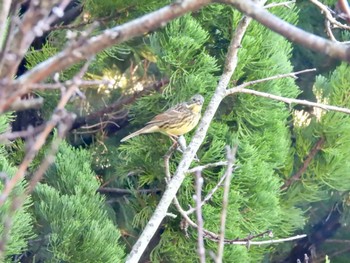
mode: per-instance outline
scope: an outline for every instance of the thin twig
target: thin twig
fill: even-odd
[[[39,97],[38,98],[34,98],[28,99],[18,100],[13,103],[12,104],[9,109],[11,111],[22,111],[30,109],[38,109],[42,106],[44,101],[43,98]]]
[[[201,203],[201,207],[202,206],[210,200],[214,194],[222,185],[227,175],[226,171],[221,177],[218,182],[215,186],[216,187],[212,188],[202,201]],[[193,207],[186,211],[186,214],[189,215],[193,213],[193,212],[197,209]],[[227,166],[227,161],[226,164]]]
[[[271,8],[279,6],[284,6],[290,8],[292,8],[288,5],[291,4],[293,4],[297,1],[295,0],[290,0],[292,1],[288,1],[279,3],[274,3],[268,4],[263,7],[266,9]]]
[[[321,13],[323,13],[325,17],[325,19],[329,20],[330,23],[337,26],[338,27],[343,29],[350,30],[350,26],[343,24],[336,20],[332,15],[330,11],[329,7],[323,4],[317,0],[308,0],[311,2],[321,10]]]
[[[76,91],[79,87],[76,85],[71,85],[62,95],[60,100],[58,103],[54,113],[51,118],[46,124],[44,130],[37,136],[35,138],[34,142],[28,147],[28,151],[14,176],[11,179],[5,186],[0,196],[0,206],[2,206],[11,192],[20,180],[22,180],[27,169],[30,164],[33,160],[36,155],[45,143],[47,138],[56,125],[65,120],[66,114],[65,106]],[[80,71],[73,79],[77,83],[79,83],[82,76],[86,71],[89,64],[90,64],[91,60],[89,60],[82,68]]]
[[[222,3],[229,4],[233,6],[246,15],[252,18],[273,31],[285,37],[290,40],[307,48],[311,50],[325,54],[334,58],[337,58],[346,61],[350,62],[350,55],[349,48],[345,45],[341,43],[331,41],[307,32],[301,29],[296,26],[292,25],[278,17],[272,14],[262,7],[257,4],[256,5],[256,1],[248,0],[243,1],[239,0],[214,0],[217,2]]]
[[[337,4],[341,12],[341,15],[342,19],[346,20],[349,24],[350,22],[350,8],[349,4],[347,0],[338,0]]]
[[[331,24],[329,20],[327,19],[325,19],[325,24],[326,32],[329,37],[332,41],[338,41],[335,37],[333,33],[331,28]]]
[[[34,83],[29,85],[30,90],[39,90],[56,89],[60,89],[62,85],[65,86],[72,86],[74,81],[73,80],[69,80],[62,83]],[[103,80],[81,80],[79,84],[79,87],[91,86],[102,85],[109,85],[113,83],[109,80],[101,79]],[[76,83],[74,83],[74,84],[78,84]]]
[[[72,124],[75,117],[75,115],[73,114],[66,113],[66,116],[62,116],[62,120],[65,120],[59,123],[58,128],[58,134],[51,144],[50,150],[47,152],[45,157],[39,167],[35,172],[31,178],[25,194],[27,195],[31,194],[35,187],[42,178],[50,166],[50,165],[54,163],[56,154],[58,152],[59,148],[60,145],[70,128]],[[24,201],[26,196],[23,197],[23,203]]]
[[[12,0],[3,0],[1,5],[0,6],[1,7],[0,14],[0,52],[2,51],[4,47],[2,46],[5,41],[2,41],[6,38],[5,34],[7,26],[8,26],[7,21],[11,5]]]
[[[303,174],[304,174],[312,160],[314,159],[316,155],[322,148],[325,142],[325,138],[323,137],[321,137],[312,148],[310,151],[310,152],[307,157],[303,163],[302,167],[290,178],[285,182],[281,188],[281,190],[285,190],[294,182],[300,179]]]
[[[199,258],[201,263],[205,263],[206,262],[205,257],[205,249],[204,245],[203,228],[204,224],[203,222],[202,211],[201,206],[202,208],[201,201],[201,194],[203,183],[203,178],[201,175],[201,171],[197,170],[199,171],[196,171],[196,194],[194,200],[195,198],[196,207],[197,225],[198,225],[197,229],[198,235],[198,252]]]
[[[306,100],[302,100],[284,97],[271,94],[250,89],[245,89],[245,87],[272,80],[289,77],[294,77],[297,75],[308,72],[315,71],[315,69],[308,69],[306,70],[284,74],[281,74],[257,80],[247,82],[235,87],[226,90],[226,96],[238,93],[250,94],[271,99],[284,102],[290,105],[294,103],[295,104],[305,105],[320,108],[326,110],[330,110],[350,114],[350,109],[341,107],[335,106],[319,103],[311,102]]]
[[[226,95],[229,95],[237,92],[236,90],[244,89],[244,88],[264,82],[278,79],[291,77],[296,79],[298,75],[310,72],[315,72],[316,70],[316,68],[311,68],[313,69],[307,69],[299,71],[283,74],[279,74],[272,76],[260,79],[247,82],[244,83],[240,85],[226,90]]]
[[[219,162],[204,164],[206,165],[197,166],[188,170],[188,173],[195,173],[195,172],[204,170],[209,168],[221,166],[225,166],[227,165],[227,161],[219,161]]]
[[[107,187],[99,187],[101,188],[97,189],[97,192],[105,194],[110,194],[123,195],[127,195],[135,193],[145,194],[154,193],[159,193],[163,190],[157,188],[153,189],[139,189],[133,190],[117,188]]]
[[[306,237],[306,235],[299,235],[292,237],[282,239],[263,241],[250,241],[253,239],[264,236],[268,233],[270,237],[271,231],[269,230],[262,233],[255,235],[250,235],[246,238],[240,239],[224,239],[224,244],[241,245],[261,245],[275,243],[290,241]],[[174,205],[185,221],[184,225],[189,225],[195,228],[198,228],[198,225],[191,219],[187,213],[181,206],[176,196],[173,200]],[[169,149],[167,153],[164,157],[164,161],[166,180],[168,183],[168,187],[171,178],[170,167],[169,163],[170,159],[176,148],[172,145]],[[219,242],[219,235],[204,228],[202,230],[204,237],[215,242]],[[222,177],[226,178],[227,175]],[[203,205],[201,201],[201,206]],[[167,216],[167,213],[164,215]]]
[[[211,2],[211,0],[186,0],[179,2],[175,2],[158,10],[149,13],[141,17],[125,23],[125,24],[117,26],[113,28],[107,29],[100,34],[87,39],[79,45],[69,45],[59,53],[47,60],[37,65],[15,80],[16,86],[15,92],[6,90],[6,94],[0,94],[0,112],[4,112],[15,99],[27,93],[30,85],[42,81],[55,72],[59,72],[64,69],[97,53],[111,46],[127,41],[134,37],[142,35],[164,25],[168,22],[186,13],[197,10]]]
[[[224,247],[225,235],[225,228],[226,224],[227,212],[229,197],[230,184],[233,172],[233,166],[235,162],[235,157],[237,149],[237,146],[231,148],[228,146],[226,147],[227,153],[227,167],[226,174],[227,174],[225,179],[223,196],[222,207],[220,223],[220,231],[218,249],[216,260],[216,263],[221,263],[223,258]]]

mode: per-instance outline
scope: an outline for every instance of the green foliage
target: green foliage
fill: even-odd
[[[90,168],[91,158],[87,151],[74,149],[65,143],[61,145],[54,167],[49,170],[45,179],[45,183],[38,185],[35,191],[35,213],[38,224],[41,226],[39,230],[39,237],[44,240],[47,245],[46,247],[41,247],[37,258],[43,260],[57,262],[61,261],[74,262],[91,262],[92,258],[95,262],[121,262],[124,256],[123,249],[118,243],[120,236],[119,232],[108,215],[104,202],[104,198],[95,192],[99,186],[98,181]]]
[[[305,199],[317,201],[328,197],[325,193],[333,189],[340,191],[346,191],[350,190],[350,178],[349,176],[350,168],[348,160],[348,156],[343,153],[348,152],[350,139],[348,131],[350,128],[350,117],[345,114],[337,112],[323,112],[319,110],[316,117],[310,117],[311,123],[306,127],[295,127],[295,132],[297,135],[296,153],[299,158],[296,162],[296,167],[300,167],[306,155],[308,155],[311,149],[321,137],[325,139],[325,143],[320,152],[315,157],[308,167],[307,171],[303,175],[302,179],[303,185],[298,187],[304,188],[304,191],[299,188],[298,193],[300,201]],[[349,66],[344,63],[339,66],[328,78],[321,76],[317,76],[314,88],[314,92],[320,101],[324,101],[332,105],[336,105],[346,107],[350,107],[350,102],[348,94],[350,85]],[[301,196],[299,190],[304,192]]]
[[[201,164],[210,163],[225,159],[225,145],[238,144],[237,164],[239,168],[235,171],[232,183],[228,213],[228,222],[226,232],[228,238],[244,238],[253,233],[260,233],[270,228],[276,236],[287,236],[297,229],[302,227],[305,223],[302,210],[294,207],[295,203],[284,203],[280,191],[282,184],[279,174],[283,172],[292,149],[288,121],[290,114],[289,109],[284,104],[270,100],[249,95],[240,95],[225,100],[219,110],[220,114],[212,123],[207,136],[198,154]],[[209,35],[207,29],[213,30],[217,26],[209,23],[210,11],[217,12],[222,11],[219,21],[231,21],[232,25],[236,25],[242,16],[238,12],[216,4],[194,18],[187,15],[170,23],[164,30],[153,34],[150,38],[150,44],[157,57],[157,65],[162,72],[170,77],[170,83],[165,93],[167,97],[171,95],[172,103],[166,104],[162,96],[157,94],[140,99],[131,109],[133,118],[132,124],[139,127],[152,117],[174,103],[186,99],[195,93],[211,94],[216,85],[218,67],[216,60],[222,60],[222,52],[214,53],[213,41],[219,41],[222,46],[230,37],[230,31],[224,29],[218,38]],[[289,61],[292,49],[290,43],[256,23],[252,23],[240,49],[239,56],[240,62],[234,77],[240,82],[252,80],[293,71]],[[137,179],[128,179],[133,187],[156,187],[163,184],[164,167],[162,157],[170,146],[165,136],[156,134],[137,137],[118,147],[120,154],[115,163],[118,168],[118,178],[123,178],[130,173],[137,173]],[[190,229],[191,238],[187,240],[179,230],[179,222],[170,221],[165,225],[161,240],[151,255],[152,262],[164,260],[171,262],[181,261],[185,252],[189,263],[198,260],[195,246],[196,230]],[[218,232],[219,228],[222,198],[221,188],[203,208],[205,228]],[[251,248],[248,252],[244,247],[228,246],[225,250],[225,260],[252,262],[259,261],[270,248]],[[288,97],[297,97],[299,91],[292,79],[282,79],[257,85],[254,89]],[[134,226],[142,228],[150,216],[158,200],[152,196],[143,196],[142,201],[136,197],[133,207],[135,209]],[[187,176],[178,194],[181,204],[185,207],[190,203],[193,207],[194,181],[192,176]],[[204,184],[203,195],[207,194],[216,184],[226,170],[221,168],[203,170]],[[273,9],[278,15],[292,22],[296,21],[296,14],[282,9]],[[171,161],[170,170],[174,172],[181,155],[176,152]],[[206,246],[215,251],[217,244],[208,240]],[[214,56],[208,55],[207,46]]]
[[[0,229],[0,236],[3,237],[4,225],[4,221],[10,220],[11,224],[7,242],[5,245],[5,253],[4,258],[5,262],[12,262],[12,256],[21,254],[28,249],[28,240],[35,237],[32,227],[33,223],[32,217],[28,210],[32,204],[31,198],[27,197],[24,202],[23,206],[14,213],[12,206],[13,198],[24,194],[24,189],[26,185],[24,181],[20,181],[16,186],[9,197],[0,209],[0,218],[2,223]],[[8,160],[5,146],[0,144],[0,170],[8,179],[12,178],[16,171],[16,169]],[[9,129],[9,121],[12,119],[11,114],[0,115],[0,134]],[[0,183],[0,191],[4,190],[4,184],[2,180]]]
[[[28,249],[28,240],[35,237],[32,227],[33,227],[33,220],[32,216],[28,211],[32,203],[31,198],[27,197],[22,207],[13,214],[11,204],[13,200],[13,197],[22,195],[24,192],[25,184],[22,180],[22,182],[18,184],[5,203],[0,209],[0,217],[2,221],[7,220],[8,216],[12,215],[10,220],[12,225],[10,231],[8,235],[9,238],[6,245],[5,256],[5,262],[12,262],[11,256],[21,254]],[[16,173],[16,170],[1,154],[0,159],[0,171],[5,172],[10,179]],[[2,236],[4,228],[4,224],[1,224],[0,231],[1,238]],[[0,190],[2,191],[4,187],[3,183],[0,183]]]
[[[199,23],[190,16],[188,15],[173,21],[165,28],[164,32],[158,32],[152,35],[150,39],[151,46],[155,53],[158,57],[157,61],[157,65],[163,73],[170,74],[170,83],[166,93],[172,96],[177,101],[182,101],[188,98],[188,94],[200,93],[205,95],[208,91],[208,87],[212,86],[215,80],[214,74],[218,69],[215,58],[209,56],[203,47],[209,36],[207,32],[201,27]]]
[[[123,251],[118,242],[120,235],[112,221],[102,197],[95,193],[100,184],[91,168],[91,162],[109,186],[130,189],[131,195],[113,199],[114,220],[128,235],[126,242],[132,244],[140,231],[147,223],[165,188],[163,157],[172,143],[166,136],[159,134],[142,135],[122,144],[118,141],[124,135],[141,127],[155,115],[176,104],[188,99],[195,93],[201,93],[206,99],[205,106],[213,93],[222,70],[229,41],[243,15],[226,5],[212,4],[194,13],[175,20],[160,30],[107,50],[97,55],[90,65],[87,77],[93,79],[108,78],[116,82],[108,92],[87,88],[86,93],[89,99],[84,106],[73,102],[68,106],[78,112],[92,112],[126,93],[132,92],[134,85],[143,75],[169,78],[170,82],[162,94],[156,92],[141,98],[129,107],[130,127],[103,142],[96,136],[96,143],[89,149],[91,155],[85,150],[75,150],[66,144],[62,145],[54,166],[50,168],[42,184],[38,186],[34,195],[37,232],[41,241],[48,245],[44,247],[35,242],[30,249],[38,252],[36,258],[43,261],[58,262],[120,262],[123,258]],[[193,162],[191,167],[225,160],[225,145],[238,145],[237,160],[230,191],[226,238],[245,238],[271,229],[275,237],[286,237],[304,226],[308,214],[303,210],[312,202],[328,199],[330,191],[349,191],[350,180],[347,153],[349,146],[349,116],[340,113],[328,112],[318,118],[311,116],[309,123],[300,126],[292,125],[290,108],[281,102],[246,94],[227,97],[222,103],[218,112],[198,153],[199,162]],[[231,85],[294,71],[290,62],[292,50],[291,43],[255,22],[251,22],[239,51],[239,60]],[[180,230],[180,217],[164,219],[160,239],[150,254],[151,262],[196,262],[198,258],[196,248],[197,230],[188,228],[189,238]],[[81,0],[84,7],[83,13],[88,19],[109,18],[92,33],[97,35],[102,29],[125,22],[164,5],[170,1],[115,1]],[[349,107],[349,66],[342,64],[330,77],[318,76],[314,90],[317,98],[331,104]],[[65,46],[67,30],[58,30],[50,33],[47,43],[39,50],[27,53],[27,68],[31,68],[53,55]],[[225,246],[225,262],[258,262],[276,247],[252,247],[248,250],[243,246]],[[292,98],[297,97],[301,92],[290,77],[254,85],[252,89]],[[203,208],[204,227],[218,233],[223,192],[220,188]],[[285,191],[280,191],[284,181],[297,172],[319,138],[325,138],[325,145],[308,166],[300,181],[294,183]],[[323,18],[315,7],[305,4],[306,9],[301,9],[301,23],[310,31],[322,35],[319,24],[323,24]],[[194,206],[193,198],[195,181],[193,175],[187,175],[177,196],[183,207]],[[225,172],[225,166],[203,170],[203,195],[208,194]],[[281,18],[293,24],[298,22],[298,10],[276,7],[269,10]],[[42,93],[46,102],[43,111],[45,118],[52,112],[59,97],[59,92]],[[78,64],[60,73],[60,80],[64,81],[74,76],[82,64]],[[174,173],[182,154],[176,151],[170,161],[170,172]],[[208,250],[216,251],[218,244],[207,239],[205,245]],[[316,63],[312,60],[313,54],[306,52],[307,65]],[[25,247],[22,242],[13,253],[21,253]],[[18,142],[19,155],[23,153],[24,145]],[[145,61],[151,63],[150,70],[142,66]],[[340,38],[348,40],[350,34],[342,33]],[[156,190],[149,194],[139,193],[144,190]],[[345,195],[338,194],[336,200],[340,202]],[[85,17],[81,16],[74,23],[81,23]],[[0,156],[7,151],[0,147]],[[188,142],[193,133],[185,135]],[[133,76],[136,67],[140,70]],[[172,206],[171,212],[177,213]]]

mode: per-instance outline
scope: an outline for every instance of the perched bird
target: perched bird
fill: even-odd
[[[159,132],[169,136],[173,140],[179,136],[189,132],[197,125],[201,116],[201,111],[204,100],[203,96],[199,94],[195,94],[188,102],[180,103],[164,112],[155,116],[151,121],[149,121],[145,127],[123,138],[121,141],[122,142],[127,140],[138,135],[148,133]]]

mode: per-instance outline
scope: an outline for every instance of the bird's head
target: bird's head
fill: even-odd
[[[198,94],[197,94],[193,96],[187,104],[188,106],[193,112],[198,113],[201,111],[203,103],[204,103],[204,97],[202,95]]]

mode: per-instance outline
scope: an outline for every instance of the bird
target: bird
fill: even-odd
[[[201,117],[201,112],[204,101],[203,95],[196,94],[187,102],[180,103],[162,113],[158,114],[141,129],[123,138],[121,141],[122,142],[139,135],[149,133],[159,132],[168,136],[174,141],[181,135],[185,134],[191,131],[198,123]]]

